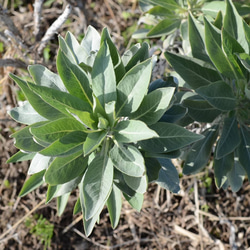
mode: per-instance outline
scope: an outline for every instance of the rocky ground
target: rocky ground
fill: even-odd
[[[136,41],[130,39],[132,33],[136,28],[140,12],[135,1],[131,0],[66,1],[62,0],[44,1],[41,20],[38,33],[34,35],[34,16],[33,1],[14,1],[2,0],[0,11],[0,249],[43,249],[45,244],[50,249],[211,249],[248,249],[250,245],[250,184],[247,180],[237,194],[227,190],[217,190],[214,183],[212,166],[208,166],[205,171],[194,176],[184,176],[180,178],[181,193],[173,194],[155,185],[150,184],[141,213],[132,210],[128,203],[124,202],[120,222],[115,231],[111,227],[108,214],[106,209],[102,212],[100,221],[89,238],[85,237],[80,215],[72,216],[73,206],[77,198],[77,191],[72,194],[64,214],[59,218],[56,213],[56,201],[44,204],[46,188],[42,187],[19,199],[18,194],[25,180],[28,167],[28,162],[13,164],[6,164],[6,160],[17,151],[13,144],[13,140],[9,138],[10,134],[20,129],[21,125],[11,120],[7,113],[10,108],[17,105],[23,97],[18,88],[7,76],[10,72],[23,76],[27,75],[26,68],[28,64],[41,63],[55,71],[55,59],[57,47],[57,37],[53,36],[44,49],[39,49],[41,39],[51,25],[65,9],[68,1],[72,3],[72,10],[66,22],[59,28],[58,33],[63,36],[68,29],[81,40],[85,28],[90,24],[100,30],[105,26],[109,28],[114,39],[121,52]],[[177,168],[181,173],[181,161],[173,161]],[[45,241],[40,239],[49,239],[50,232],[53,239]]]

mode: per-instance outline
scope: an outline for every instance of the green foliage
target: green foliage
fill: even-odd
[[[200,59],[205,59],[204,47],[200,46],[201,42],[204,38],[201,34],[193,32],[192,28],[188,24],[190,18],[194,18],[200,21],[199,22],[194,21],[196,27],[200,32],[203,28],[203,24],[200,22],[202,20],[202,16],[206,16],[209,21],[214,19],[217,26],[221,25],[222,13],[225,14],[227,7],[225,1],[195,0],[179,1],[181,0],[139,0],[139,6],[144,14],[139,21],[141,28],[134,32],[133,38],[138,39],[144,38],[167,37],[165,40],[165,46],[174,45],[173,41],[182,39],[182,48],[186,54],[190,53],[190,44],[189,39],[197,42],[191,44],[194,53],[199,54],[203,57],[196,56]],[[236,6],[242,16],[249,14],[250,9],[248,6],[244,7],[240,3],[236,3]],[[235,26],[234,24],[235,20],[231,19],[230,15],[225,16],[232,21],[231,25]],[[239,25],[238,30],[242,29]],[[195,46],[198,49],[194,49]]]
[[[43,218],[43,215],[41,215],[35,214],[32,218],[28,218],[25,222],[25,226],[28,228],[30,233],[36,236],[41,242],[44,246],[44,249],[48,249],[50,246],[53,235],[54,225],[50,223],[49,222],[46,218]]]
[[[87,235],[91,233],[95,224],[98,220],[103,207],[107,205],[112,227],[116,227],[119,221],[122,199],[122,195],[134,209],[140,211],[143,201],[143,195],[146,191],[149,182],[154,182],[174,192],[179,192],[179,177],[175,168],[167,158],[175,157],[180,154],[180,149],[202,139],[203,136],[192,133],[181,127],[170,122],[160,121],[161,117],[170,109],[175,89],[175,84],[172,80],[150,83],[152,67],[152,61],[149,57],[149,47],[145,42],[141,45],[137,44],[120,56],[106,28],[100,35],[93,27],[89,27],[80,45],[72,34],[68,32],[65,38],[59,37],[59,49],[57,59],[57,65],[58,75],[39,65],[30,66],[29,70],[32,80],[26,81],[12,74],[10,76],[20,87],[28,100],[23,106],[14,108],[9,113],[14,120],[29,125],[12,135],[15,140],[15,145],[22,151],[10,158],[8,162],[12,162],[32,159],[28,173],[32,175],[25,183],[20,193],[21,197],[43,184],[48,184],[46,203],[56,197],[59,216],[63,212],[70,194],[75,188],[79,188],[79,196],[74,209],[74,213],[82,212],[85,231]]]
[[[221,1],[200,1],[194,0],[188,1],[168,0],[164,1],[158,0],[140,0],[139,3],[141,9],[144,13],[144,16],[142,17],[140,22],[146,23],[147,25],[151,25],[151,29],[139,29],[134,35],[135,37],[140,36],[155,37],[159,37],[169,35],[174,33],[178,29],[182,30],[182,26],[187,22],[188,13],[192,13],[194,16],[199,17],[204,13],[210,16],[213,16],[217,14],[219,10],[225,10],[225,3]]]
[[[208,129],[203,132],[204,138],[193,144],[185,159],[185,163],[183,169],[183,174],[192,174],[198,172],[206,166],[210,158],[211,152],[214,152],[214,163],[215,181],[218,188],[230,186],[234,192],[239,190],[246,174],[250,179],[250,147],[249,143],[250,133],[249,127],[250,121],[249,81],[250,80],[249,53],[250,44],[249,35],[250,28],[242,18],[237,11],[231,0],[227,0],[225,7],[221,15],[221,25],[217,25],[218,23],[216,19],[209,20],[205,17],[201,20],[197,20],[189,13],[188,23],[189,33],[189,39],[192,56],[183,56],[168,52],[165,53],[166,58],[180,76],[185,82],[184,86],[193,92],[184,92],[180,87],[181,104],[189,110],[186,116],[190,120],[186,125],[194,121],[211,123]],[[204,30],[199,28],[200,24],[204,26]]]

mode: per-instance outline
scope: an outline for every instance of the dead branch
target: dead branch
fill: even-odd
[[[39,39],[39,37],[41,22],[42,9],[42,5],[44,1],[45,0],[35,0],[33,7],[34,5],[34,30],[33,34],[35,35],[36,39],[37,42]]]
[[[14,34],[11,30],[7,29],[4,32],[5,35],[10,38],[10,39],[16,47],[20,47],[19,46],[24,49],[27,50],[28,48],[22,41],[20,37]]]
[[[21,37],[21,35],[19,31],[15,25],[14,24],[11,18],[6,14],[4,10],[1,6],[0,4],[0,24],[3,23],[11,32],[17,36]]]
[[[0,67],[8,67],[8,66],[17,68],[21,68],[26,69],[27,67],[26,63],[18,59],[14,59],[9,58],[5,59],[0,59]]]
[[[41,54],[43,50],[47,44],[58,31],[65,21],[66,21],[70,14],[72,10],[72,6],[69,4],[68,4],[65,9],[64,11],[55,21],[49,28],[42,39],[39,47],[38,48],[38,54]]]

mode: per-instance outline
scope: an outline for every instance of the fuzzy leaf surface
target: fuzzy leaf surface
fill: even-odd
[[[10,157],[6,162],[7,163],[12,163],[19,162],[23,161],[32,160],[36,154],[36,152],[29,153],[25,153],[21,151],[18,151],[18,152]]]
[[[57,157],[51,164],[47,170],[45,174],[45,181],[49,184],[54,185],[63,184],[75,178],[84,172],[87,166],[87,163],[88,159],[83,157],[83,155],[81,151],[79,151],[74,154],[68,156],[62,157]]]
[[[100,35],[97,31],[93,26],[89,25],[88,27],[85,35],[81,42],[81,45],[87,53],[89,55],[91,51],[98,51],[100,47],[101,36]]]
[[[117,126],[115,127],[114,136],[117,141],[126,143],[135,142],[148,139],[154,137],[158,137],[158,134],[153,130],[149,128],[146,124],[141,121],[133,120],[125,120],[120,122],[119,122]]]
[[[192,146],[191,150],[188,154],[183,168],[183,174],[187,175],[196,173],[206,166],[210,156],[212,148],[217,138],[218,132],[218,126],[215,125],[201,133],[206,137],[201,140],[197,142]]]
[[[46,87],[40,86],[35,85],[31,83],[28,83],[28,85],[32,91],[33,91],[38,95],[46,102],[50,105],[66,115],[69,116],[67,109],[74,109],[88,112],[92,112],[92,110],[86,101],[82,100],[79,98],[71,95],[65,92],[64,92]]]
[[[84,179],[82,184],[83,186],[84,205],[85,209],[85,218],[87,221],[96,215],[100,209],[104,206],[110,194],[112,188],[113,178],[113,165],[110,159],[106,155],[104,156],[99,155],[93,159],[88,168],[85,174]]]
[[[33,136],[30,132],[30,126],[28,126],[18,131],[11,135],[12,136],[10,137],[15,139],[15,143],[14,143],[16,147],[25,151],[30,152],[37,152],[43,149],[43,146],[40,145],[33,140]]]
[[[144,122],[149,125],[156,123],[162,116],[166,111],[169,105],[171,100],[174,93],[175,88],[171,87],[167,87],[169,88],[163,88],[155,89],[157,90],[151,92],[147,95],[144,98],[140,106],[137,110],[137,111],[131,114],[130,118],[136,120],[140,120]]]
[[[145,193],[147,189],[148,183],[146,175],[144,175],[141,177],[136,177],[130,176],[123,174],[122,174],[124,178],[126,184],[136,192],[141,194]]]
[[[71,132],[76,131],[84,131],[85,127],[79,122],[74,119],[70,118],[64,118],[53,121],[49,121],[44,124],[34,127],[33,125],[30,130],[32,134],[33,135],[43,141],[51,143],[55,141],[65,135]]]
[[[214,159],[214,163],[213,168],[214,166],[215,181],[217,188],[221,188],[223,186],[227,179],[227,175],[229,171],[230,172],[234,164],[234,153],[233,153],[226,155],[219,159]]]
[[[246,172],[245,172],[244,168],[243,168],[238,160],[235,160],[233,165],[231,169],[227,174],[228,181],[230,186],[231,186],[232,191],[235,192],[240,191],[238,190],[242,187],[243,181],[244,181]]]
[[[204,99],[197,95],[191,97],[186,99],[183,101],[183,105],[188,108],[188,112],[189,116],[193,118],[195,121],[202,122],[206,122],[210,123],[213,122],[216,117],[221,114],[221,110],[219,110],[214,107],[210,104],[209,104],[207,100]]]
[[[162,122],[159,122],[149,127],[152,129],[160,136],[158,138],[154,138],[147,140],[139,142],[139,144],[142,148],[143,150],[154,153],[163,153],[173,151],[184,147],[192,143],[202,139],[204,137],[201,135],[195,134],[187,130],[180,126],[174,124]]]
[[[18,77],[12,74],[8,75],[16,82],[23,92],[26,98],[34,109],[42,116],[50,120],[55,120],[66,116],[62,113],[58,110],[50,105],[42,99],[39,95],[40,94],[35,93],[31,90],[26,82]]]
[[[133,208],[139,212],[140,212],[142,207],[144,198],[143,194],[139,193],[134,193],[136,194],[132,196],[128,196],[128,195],[124,193],[123,195],[125,198]]]
[[[149,45],[145,42],[144,41],[140,47],[140,44],[137,44],[130,48],[130,50],[126,51],[123,56],[122,58],[123,64],[124,62],[126,72],[127,72],[135,66],[140,63],[141,63],[149,58]]]
[[[115,75],[114,68],[111,57],[109,48],[107,42],[103,42],[103,43],[95,59],[91,74],[92,80],[92,86],[93,92],[95,95],[99,100],[103,107],[105,106],[105,103],[108,103],[112,101],[116,101],[116,80]]]
[[[157,184],[166,189],[174,193],[178,193],[180,191],[179,180],[179,176],[178,172],[175,167],[169,159],[158,159],[158,160],[161,165],[161,169],[160,169],[158,178],[156,181]]]
[[[234,151],[235,149],[239,144],[241,140],[240,141],[240,136],[238,128],[238,124],[236,118],[234,117],[229,117],[231,118],[226,118],[224,119],[224,123],[222,131],[222,133],[218,142],[217,143],[216,154],[216,158],[219,159],[230,153]]]
[[[29,167],[28,171],[28,175],[35,174],[42,171],[43,170],[48,168],[53,159],[54,158],[46,156],[39,154],[41,153],[37,153],[32,160]]]
[[[104,28],[101,35],[101,43],[105,41],[106,41],[109,48],[110,53],[111,57],[114,67],[116,79],[116,82],[119,82],[121,78],[122,78],[125,73],[125,68],[122,61],[118,51],[111,38],[107,28]]]
[[[40,186],[44,183],[43,177],[45,172],[45,170],[42,171],[37,173],[33,175],[26,181],[22,187],[21,192],[20,190],[19,196],[22,197],[29,193]]]
[[[169,52],[165,52],[165,56],[169,62],[174,68],[179,75],[194,89],[211,84],[211,82],[215,82],[221,80],[221,78],[217,71],[214,70],[211,65],[205,62],[198,59],[180,55]]]
[[[122,145],[118,146],[114,145],[110,152],[110,157],[114,165],[118,170],[127,175],[137,177],[143,176],[145,173],[145,168],[144,159],[139,150],[135,147],[131,145],[124,146]]]
[[[241,126],[241,142],[239,146],[238,151],[239,159],[240,163],[245,170],[248,176],[248,179],[250,179],[250,142],[250,133],[249,129],[243,126]]]
[[[180,24],[181,24],[181,20],[179,19],[170,19],[166,18],[161,21],[148,32],[147,37],[159,37],[164,35],[168,35],[172,33],[178,28],[179,28]]]
[[[188,28],[190,45],[192,49],[192,54],[195,58],[208,62],[210,62],[210,60],[208,56],[206,51],[205,44],[204,29],[202,25],[195,19],[191,13],[189,13],[188,20]]]
[[[54,142],[50,145],[44,149],[40,151],[40,154],[48,156],[57,156],[71,154],[75,152],[76,151],[82,150],[82,145],[80,148],[79,146],[83,144],[86,138],[86,134],[84,132],[80,131],[74,131],[65,135],[59,139]]]
[[[113,183],[112,190],[109,197],[107,201],[107,206],[110,218],[112,228],[116,228],[119,222],[122,205],[122,199],[121,192]]]
[[[67,193],[61,196],[57,197],[57,212],[58,216],[61,216],[63,213],[65,209],[68,202],[68,201],[70,194],[71,193]]]
[[[72,33],[68,31],[66,34],[65,38],[65,42],[66,42],[69,48],[69,49],[74,56],[77,63],[78,64],[85,61],[88,55],[88,53],[84,50],[83,46],[80,45],[73,34]]]
[[[206,49],[212,62],[213,62],[219,72],[226,76],[231,78],[235,78],[232,67],[227,57],[223,51],[222,48],[221,36],[221,32],[214,26],[205,18],[204,17],[205,29],[205,39]]]
[[[97,213],[91,218],[87,220],[86,220],[85,216],[86,212],[85,205],[85,200],[83,187],[83,183],[84,177],[79,185],[79,189],[80,203],[83,216],[83,222],[85,234],[88,236],[90,235],[95,225],[95,224],[99,219],[100,214],[103,208],[104,207],[100,207]]]
[[[14,120],[20,123],[28,125],[38,122],[43,121],[44,121],[48,120],[39,114],[37,112],[31,105],[28,101],[25,101],[23,106],[12,108],[8,113]]]
[[[146,172],[148,179],[148,181],[149,183],[157,180],[159,176],[159,172],[161,168],[161,164],[159,162],[156,158],[152,157],[148,156],[150,157],[146,157],[144,158],[145,160]]]
[[[211,105],[220,110],[225,111],[229,111],[234,109],[236,105],[236,101],[232,88],[226,83],[222,81],[218,81],[220,82],[211,83],[210,85],[198,88],[196,91],[199,95],[206,99]]]
[[[74,96],[78,97],[80,99],[85,101],[87,106],[89,106],[91,110],[93,106],[92,95],[92,91],[90,87],[90,81],[87,75],[81,67],[76,64],[72,63],[61,50],[58,51],[57,60],[57,69],[60,76],[69,93]]]
[[[84,143],[83,147],[84,155],[86,155],[92,152],[99,147],[99,146],[105,138],[107,134],[107,131],[96,131],[98,132],[88,134],[88,135]]]
[[[227,0],[226,3],[226,11],[223,24],[224,29],[234,38],[238,41],[239,44],[243,47],[247,54],[248,52],[249,54],[249,49],[245,34],[243,26],[243,20],[241,16],[239,14],[237,10],[231,0]]]
[[[125,75],[118,84],[117,89],[117,101],[116,110],[117,116],[129,116],[131,113],[136,111],[140,105],[144,97],[147,92],[147,90],[151,75],[151,70],[152,66],[151,63],[151,59],[146,60],[146,61],[139,64],[135,66],[129,71]]]
[[[30,65],[28,68],[29,72],[31,75],[36,85],[43,86],[51,88],[65,92],[67,92],[67,90],[64,85],[60,77],[56,74],[47,69],[45,66],[36,64],[38,65]]]

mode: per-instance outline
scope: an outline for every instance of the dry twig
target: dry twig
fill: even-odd
[[[67,232],[76,224],[81,220],[83,219],[83,215],[78,216],[72,223],[71,223],[64,229],[62,233],[65,234]]]
[[[33,34],[35,35],[36,39],[37,42],[39,40],[39,36],[41,23],[42,7],[42,3],[43,5],[44,0],[35,0],[34,5],[34,30]]]
[[[12,42],[13,40],[13,44],[17,46],[15,47],[20,47],[26,50],[29,48],[23,43],[23,42],[20,37],[14,34],[11,30],[7,29],[4,32],[5,35],[11,39]]]
[[[0,4],[0,24],[2,23],[4,25],[16,36],[22,37],[21,36],[21,35],[19,31],[12,20],[5,12],[1,6]]]
[[[0,67],[9,67],[7,66],[18,68],[22,68],[26,69],[27,67],[26,63],[18,59],[15,59],[8,58],[4,59],[0,59]]]
[[[43,38],[42,39],[40,44],[38,48],[38,54],[41,54],[43,50],[47,44],[58,31],[65,21],[66,21],[70,14],[72,10],[72,9],[71,5],[68,4],[65,9],[64,11],[55,21],[49,28],[46,32]]]

